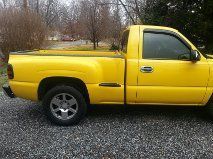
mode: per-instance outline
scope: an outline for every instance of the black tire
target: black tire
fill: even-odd
[[[57,86],[53,88],[49,91],[47,93],[44,97],[42,103],[43,106],[46,114],[50,121],[58,125],[62,126],[66,126],[75,125],[79,123],[85,116],[87,111],[87,105],[83,96],[78,90],[74,88],[75,87],[60,85],[62,86]],[[78,108],[75,113],[75,114],[72,118],[65,120],[59,118],[54,115],[55,113],[52,112],[51,103],[52,100],[56,98],[54,97],[61,94],[65,94],[63,93],[68,94],[73,97],[74,97],[77,102]]]
[[[212,118],[213,116],[213,102],[211,101],[209,101],[205,107],[205,109],[206,113],[208,113]]]

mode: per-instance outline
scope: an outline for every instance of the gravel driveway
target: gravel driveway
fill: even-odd
[[[37,104],[18,99],[12,100],[0,94],[0,158],[27,158],[77,158],[86,158],[90,159],[97,158],[182,158],[213,158],[213,124],[210,118],[200,109],[184,108],[163,108],[159,109],[153,108],[138,108],[140,107],[129,108],[125,111],[121,107],[97,106],[90,110],[85,120],[77,126],[73,127],[61,127],[53,125],[48,121]]]

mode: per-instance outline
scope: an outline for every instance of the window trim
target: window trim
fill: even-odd
[[[143,46],[142,59],[145,59],[144,57],[144,48],[145,38],[144,34],[147,33],[158,34],[162,34],[171,36],[177,39],[183,44],[190,50],[190,59],[188,60],[184,60],[187,61],[191,61],[191,51],[192,49],[190,44],[183,38],[178,34],[172,31],[167,30],[155,29],[145,29],[143,32]],[[151,59],[146,59],[147,60],[179,60],[177,59],[172,59],[166,58],[168,59],[164,58],[155,59],[149,58]]]

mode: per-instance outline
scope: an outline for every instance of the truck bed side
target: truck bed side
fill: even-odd
[[[63,55],[59,56],[55,55],[28,55],[22,53],[22,55],[15,54],[11,55],[9,63],[13,66],[15,75],[13,80],[9,82],[12,90],[16,96],[26,99],[37,101],[38,99],[38,89],[41,82],[46,79],[51,78],[51,79],[56,78],[73,78],[81,80],[86,85],[88,92],[91,104],[95,104],[114,103],[122,104],[124,101],[124,73],[125,61],[124,57],[120,55],[108,56],[102,56],[88,55],[83,56]]]

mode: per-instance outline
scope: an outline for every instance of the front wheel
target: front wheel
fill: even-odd
[[[78,90],[73,87],[67,86],[57,86],[49,91],[45,96],[43,100],[43,105],[45,109],[45,111],[49,119],[53,122],[59,125],[65,126],[78,124],[84,117],[86,113],[87,109],[87,105],[83,96]]]

